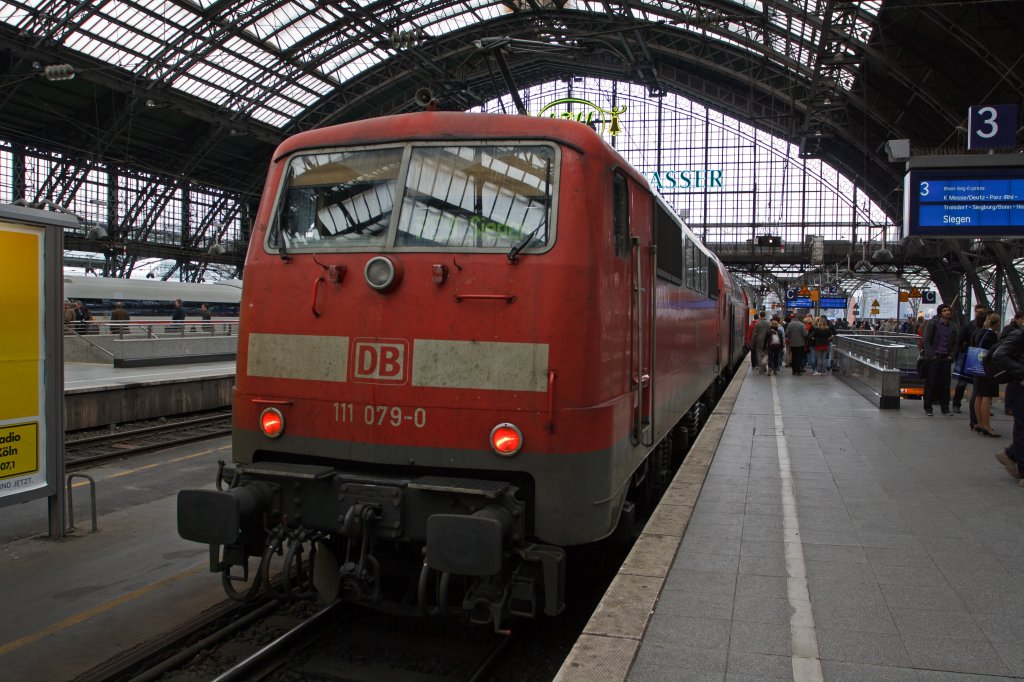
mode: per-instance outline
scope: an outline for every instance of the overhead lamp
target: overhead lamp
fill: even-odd
[[[884,262],[888,262],[893,260],[893,255],[890,250],[883,246],[874,252],[872,256],[872,260]]]
[[[49,81],[55,81],[70,80],[74,78],[76,74],[74,67],[68,64],[56,64],[43,67],[43,76]]]
[[[210,246],[208,253],[209,255],[214,256],[222,255],[225,250],[223,246],[219,243],[215,243]]]
[[[89,229],[86,236],[87,239],[95,239],[95,240],[107,238],[108,234],[105,228],[97,226]]]

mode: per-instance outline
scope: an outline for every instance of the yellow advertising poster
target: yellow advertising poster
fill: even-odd
[[[0,447],[0,482],[13,477],[36,473],[40,470],[39,431],[43,419],[41,400],[43,389],[44,350],[42,340],[44,334],[41,269],[42,265],[42,230],[0,224],[0,300],[5,318],[0,328]],[[0,485],[1,494],[6,486]]]
[[[0,479],[34,473],[39,470],[38,425],[35,421],[31,423],[7,425],[0,428]]]

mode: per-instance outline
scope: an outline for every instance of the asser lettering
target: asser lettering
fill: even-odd
[[[711,189],[723,187],[722,179],[723,171],[719,169],[685,170],[674,169],[665,171],[653,172],[649,174],[650,182],[653,187],[658,190],[667,189],[699,189],[704,188]]]

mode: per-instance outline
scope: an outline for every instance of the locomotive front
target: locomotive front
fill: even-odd
[[[554,367],[571,368],[596,355],[602,331],[585,315],[569,326],[569,315],[598,304],[590,229],[569,235],[567,215],[587,225],[601,222],[595,202],[561,184],[562,175],[589,173],[584,156],[547,136],[495,136],[493,125],[469,114],[422,113],[313,131],[283,143],[271,169],[248,255],[242,304],[233,436],[234,469],[212,490],[186,490],[178,498],[180,536],[211,545],[211,570],[222,571],[226,589],[248,576],[249,557],[261,557],[253,587],[268,579],[273,555],[285,555],[285,589],[431,613],[463,609],[476,621],[500,624],[510,615],[558,614],[564,606],[564,546],[597,540],[615,529],[624,495],[608,444],[616,413],[632,408],[601,400],[600,372],[560,384]]]

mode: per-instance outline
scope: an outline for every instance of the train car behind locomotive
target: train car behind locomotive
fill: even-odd
[[[741,359],[746,302],[738,283],[621,157],[590,128],[572,121],[501,115],[425,112],[351,123],[299,134],[281,144],[271,165],[247,258],[241,313],[230,488],[180,492],[177,517],[181,537],[212,545],[211,570],[221,571],[227,589],[248,575],[249,557],[261,557],[257,575],[266,578],[271,556],[281,553],[305,592],[427,613],[465,610],[474,621],[501,624],[510,615],[558,614],[564,606],[565,547],[606,539],[638,504],[658,496],[706,405]],[[303,546],[316,555],[303,563]]]

